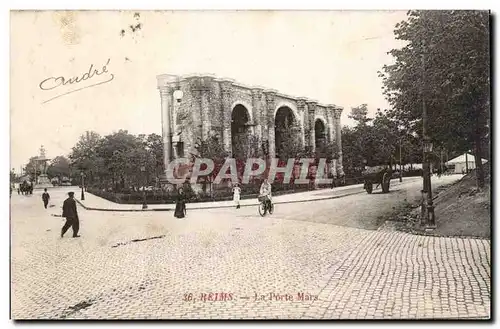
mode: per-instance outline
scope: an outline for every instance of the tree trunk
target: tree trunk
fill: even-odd
[[[482,134],[485,124],[483,121],[484,118],[481,112],[482,108],[480,106],[476,108],[475,126],[473,139],[475,146],[475,155],[474,153],[476,168],[476,175],[477,185],[479,189],[484,188],[485,183],[485,179],[484,170],[482,162],[482,138],[483,134]]]
[[[484,188],[485,182],[485,178],[484,169],[481,156],[482,155],[481,136],[476,134],[475,139],[475,151],[474,158],[475,156],[476,174],[477,184],[478,188]]]

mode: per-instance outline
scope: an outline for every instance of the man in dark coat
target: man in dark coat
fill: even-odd
[[[71,225],[73,232],[73,237],[81,237],[78,235],[79,227],[79,220],[77,211],[76,202],[74,199],[74,192],[68,192],[69,197],[63,202],[63,212],[62,217],[66,218],[66,222],[62,228],[61,233],[62,238]]]
[[[47,188],[45,188],[44,191],[43,195],[42,193],[42,198],[44,205],[44,206],[46,210],[50,199],[50,196],[48,192],[47,193]]]
[[[182,188],[179,188],[177,195],[176,206],[174,213],[174,216],[177,218],[184,218],[186,214],[186,199]]]

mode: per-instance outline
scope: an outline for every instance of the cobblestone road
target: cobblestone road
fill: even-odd
[[[45,210],[39,194],[29,197],[13,195],[11,200],[12,270],[12,316],[16,319],[64,318],[68,319],[215,318],[312,318],[356,319],[383,318],[459,318],[490,317],[490,240],[427,237],[377,230],[377,219],[403,199],[418,194],[418,186],[408,185],[392,192],[390,197],[383,195],[355,195],[339,199],[283,205],[271,216],[261,218],[253,208],[196,210],[190,211],[186,220],[174,220],[171,212],[122,213],[86,211],[80,208],[82,238],[58,237],[63,220],[49,214],[59,214],[64,195],[63,190],[51,190],[53,208]]]

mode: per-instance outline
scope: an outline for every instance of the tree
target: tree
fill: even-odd
[[[236,164],[236,168],[238,173],[238,177],[242,177],[246,168],[246,164],[248,159],[253,158],[264,158],[264,151],[261,144],[257,136],[253,135],[246,135],[242,134],[237,137],[233,139],[233,148],[236,154],[233,154],[233,158],[235,158]]]
[[[207,182],[210,186],[210,195],[213,196],[213,190],[212,186],[214,180],[217,176],[226,159],[230,154],[224,150],[222,142],[217,133],[211,133],[208,138],[204,139],[198,139],[195,148],[198,154],[195,155],[195,157],[211,159],[214,163],[214,170],[206,176],[201,177],[203,181],[205,191]],[[203,170],[206,169],[206,165],[204,165],[199,169]]]
[[[148,160],[146,151],[143,144],[144,137],[141,138],[128,133],[128,130],[120,130],[104,137],[100,142],[96,150],[97,158],[102,158],[102,165],[107,175],[107,179],[111,181],[116,188],[119,181],[121,188],[125,188],[127,184],[131,184],[135,186],[141,185],[141,166],[147,166]]]
[[[59,178],[66,177],[70,178],[70,162],[66,157],[62,156],[58,156],[53,159],[52,159],[50,164],[47,170],[47,175],[51,178],[57,177]]]
[[[367,104],[363,104],[357,107],[351,108],[351,112],[348,116],[349,118],[354,120],[359,125],[365,125],[373,119],[367,118],[368,112]]]
[[[41,170],[40,170],[39,166],[35,160],[39,157],[38,156],[30,157],[30,158],[28,162],[25,167],[25,172],[31,176],[33,177],[38,176],[41,174]]]
[[[233,157],[242,161],[246,161],[246,159],[251,158],[259,157],[263,156],[263,152],[257,136],[253,135],[240,134],[233,139],[234,148],[236,152]]]
[[[378,109],[374,120],[373,121],[373,137],[377,144],[375,148],[378,151],[374,154],[373,159],[376,164],[382,164],[395,163],[393,160],[398,157],[395,155],[399,145],[399,133],[397,123],[379,109]]]
[[[88,183],[93,183],[96,177],[103,175],[102,161],[100,161],[98,151],[101,141],[101,136],[97,133],[93,131],[87,131],[86,133],[80,136],[79,140],[72,150],[69,156],[70,164],[74,170],[71,170],[74,176],[79,176],[79,171],[85,171],[87,174]]]
[[[159,135],[153,133],[153,134],[146,135],[142,134],[137,137],[141,145],[138,150],[137,156],[141,159],[140,167],[144,166],[146,170],[146,179],[149,185],[151,177],[158,178],[164,173],[163,144],[162,137]]]
[[[343,168],[347,176],[357,176],[361,174],[363,163],[363,150],[359,147],[358,138],[358,133],[356,128],[345,126],[342,129],[342,138]]]
[[[421,144],[413,129],[413,123],[401,121],[394,110],[384,110],[378,109],[374,118],[368,118],[368,109],[364,105],[352,109],[352,114],[349,116],[354,119],[357,124],[353,127],[343,127],[342,132],[343,162],[344,169],[347,174],[357,177],[360,176],[364,166],[386,165],[391,164],[394,166],[401,161],[402,164],[417,162],[421,161],[422,153]]]
[[[299,134],[296,127],[288,127],[277,127],[275,135],[281,136],[277,140],[276,150],[276,154],[280,161],[285,161],[285,164],[288,159],[293,159],[300,158],[304,153],[304,148],[302,145],[302,141],[298,139]]]
[[[320,144],[316,149],[315,155],[317,159],[324,158],[325,158],[327,162],[329,162],[333,160],[338,158],[338,144],[332,141],[328,141],[330,142],[325,142]]]
[[[355,121],[355,127],[343,127],[342,134],[343,167],[347,175],[358,177],[363,170],[365,163],[370,166],[377,164],[378,160],[381,156],[379,151],[381,143],[379,141],[380,136],[377,137],[375,129],[373,125],[373,119],[368,117],[368,109],[365,103],[357,107],[351,108],[351,114],[348,116]]]
[[[399,119],[411,123],[417,132],[421,131],[422,107],[424,99],[428,115],[428,134],[436,145],[443,145],[446,149],[464,152],[473,147],[478,174],[478,187],[484,187],[484,173],[481,158],[485,142],[489,137],[490,101],[489,52],[489,15],[487,11],[453,11],[409,11],[407,20],[396,25],[395,33],[396,39],[405,41],[406,45],[400,49],[394,49],[389,53],[396,59],[394,64],[384,66],[380,75],[383,80],[384,92]]]
[[[146,148],[148,151],[150,156],[153,161],[153,171],[156,177],[160,176],[164,173],[165,169],[164,162],[164,150],[162,136],[152,133],[147,136],[146,143]]]

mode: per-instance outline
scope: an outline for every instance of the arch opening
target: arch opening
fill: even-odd
[[[325,125],[321,119],[316,119],[315,122],[314,130],[315,136],[315,145],[317,150],[323,148],[327,142],[327,138],[326,129]]]
[[[289,158],[296,157],[301,150],[302,146],[302,141],[300,137],[300,129],[299,124],[291,108],[287,106],[282,106],[277,111],[275,117],[275,146],[276,156],[282,160],[286,160]]]
[[[248,151],[248,139],[251,134],[250,127],[250,118],[248,110],[244,105],[238,104],[232,109],[231,120],[231,134],[232,152],[232,156],[237,159],[245,159],[247,155]]]

